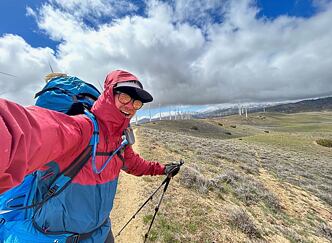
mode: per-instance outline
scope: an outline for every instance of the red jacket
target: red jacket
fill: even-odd
[[[34,106],[24,107],[6,100],[0,99],[0,149],[1,153],[0,178],[0,194],[23,181],[24,176],[36,170],[41,168],[47,163],[51,161],[56,161],[62,170],[68,166],[82,151],[88,144],[93,130],[92,122],[85,115],[71,116]],[[116,71],[109,74],[106,78],[104,85],[104,91],[94,105],[92,111],[97,118],[100,129],[100,141],[96,152],[107,152],[114,151],[119,145],[121,141],[121,135],[130,122],[114,105],[114,101],[113,88],[116,83],[131,80],[137,80],[136,76],[124,71]],[[93,185],[105,183],[113,180],[118,177],[120,170],[123,166],[123,162],[116,155],[102,173],[98,175],[93,173],[90,160],[75,178],[73,183],[78,183],[82,185]],[[146,161],[133,151],[130,145],[125,150],[124,155],[126,172],[135,175],[160,175],[164,173],[164,165],[154,162]],[[107,158],[98,156],[96,162],[98,168],[100,168]]]

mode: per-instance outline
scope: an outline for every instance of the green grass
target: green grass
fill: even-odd
[[[153,217],[153,215],[147,214],[149,215],[145,215],[143,218],[143,223],[147,225],[148,223],[149,225],[149,221],[150,223]]]
[[[180,225],[175,222],[175,220],[171,220],[166,218],[163,214],[159,214],[155,221],[155,222],[151,231],[150,230],[149,240],[153,242],[159,240],[161,240],[166,243],[181,242],[176,238],[176,234],[180,232]],[[146,215],[143,219],[144,223],[148,223],[152,220],[152,215]]]
[[[188,224],[188,228],[189,232],[194,234],[195,233],[196,233],[199,227],[197,223],[193,222],[191,222]]]
[[[198,137],[212,138],[223,139],[228,139],[241,137],[250,135],[253,133],[248,133],[248,130],[243,128],[239,127],[234,128],[229,125],[220,126],[219,123],[221,122],[214,122],[209,120],[197,119],[193,119],[191,120],[183,120],[169,121],[165,120],[156,122],[154,123],[150,123],[144,124],[144,127],[155,129],[162,131],[166,131],[170,132],[183,134]]]
[[[252,127],[269,129],[274,131],[289,132],[319,132],[317,131],[326,132],[330,132],[332,129],[332,116],[331,112],[309,112],[307,113],[284,114],[282,113],[254,113],[249,115],[248,119],[241,117],[237,116],[233,116],[226,118],[229,122],[234,122],[239,124],[248,125]]]
[[[275,146],[280,148],[284,148],[302,151],[305,149],[311,149],[312,147],[312,140],[303,136],[294,135],[290,133],[272,133],[274,134],[268,133],[270,134],[260,134],[248,137],[242,139],[249,142],[265,144],[271,146]]]
[[[326,114],[322,113],[307,113],[285,114],[276,114],[274,113],[271,117],[268,125],[272,127],[272,130],[276,131],[287,132],[327,132],[332,131],[332,119],[330,113]]]
[[[320,124],[315,123],[311,124],[296,124],[288,125],[274,130],[285,132],[328,132],[332,131],[332,125],[328,124]]]

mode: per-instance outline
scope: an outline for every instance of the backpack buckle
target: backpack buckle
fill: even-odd
[[[51,188],[49,190],[47,194],[49,195],[47,196],[52,196],[57,190],[59,187],[56,185]]]

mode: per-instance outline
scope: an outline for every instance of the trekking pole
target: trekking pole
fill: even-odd
[[[145,243],[148,237],[148,235],[151,229],[156,216],[158,211],[159,211],[160,206],[163,199],[165,193],[168,187],[169,183],[171,179],[171,177],[167,177],[166,180],[165,186],[162,194],[158,203],[158,204],[155,209],[155,213],[154,214],[148,230],[146,234],[145,235],[144,243]]]
[[[167,189],[171,179],[172,179],[172,172],[173,172],[181,167],[184,163],[184,162],[181,158],[180,162],[176,165],[178,166],[174,168],[169,172],[169,174],[165,180],[166,181],[165,184],[164,189],[157,206],[156,205],[155,212],[152,219],[148,230],[146,234],[145,235],[144,243],[145,243],[148,238],[148,235],[151,229],[156,216],[158,212],[162,201],[165,193]]]
[[[143,204],[135,213],[130,219],[121,229],[115,237],[118,237],[121,233],[126,227],[136,216],[147,203],[148,203],[164,184],[165,184],[165,186],[162,195],[156,208],[155,209],[155,213],[154,215],[148,231],[145,236],[145,242],[148,236],[148,234],[151,228],[156,215],[158,211],[164,195],[168,187],[168,185],[172,177],[168,176],[167,176],[161,184],[149,197]],[[184,163],[184,161],[181,159],[178,165],[180,168]],[[174,169],[170,171],[170,173],[174,171],[177,168],[174,168]]]
[[[149,197],[143,204],[136,212],[131,218],[121,229],[115,237],[118,237],[121,233],[126,227],[136,216],[141,210],[149,201],[153,199],[153,197],[166,182],[167,184],[167,180],[170,178],[167,177],[161,184]]]

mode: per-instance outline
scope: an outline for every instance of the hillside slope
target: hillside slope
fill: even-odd
[[[288,113],[305,112],[326,111],[331,111],[332,109],[332,97],[328,97],[324,98],[314,99],[299,101],[299,102],[284,104],[274,106],[266,108],[266,111],[271,112],[283,112]]]
[[[144,158],[165,162],[178,161],[181,157],[186,163],[180,174],[173,179],[151,233],[150,242],[317,242],[332,242],[332,149],[320,146],[314,142],[319,138],[332,139],[332,112],[324,113],[308,113],[287,115],[274,113],[254,114],[247,120],[235,116],[220,120],[197,120],[182,127],[177,123],[151,123],[139,127],[140,151]],[[144,197],[149,195],[163,179],[146,177],[144,181]],[[151,203],[150,208],[143,212],[143,220],[146,230],[155,206]],[[209,133],[220,135],[210,136],[198,133],[207,123],[211,124]],[[229,132],[235,136],[224,134]]]

